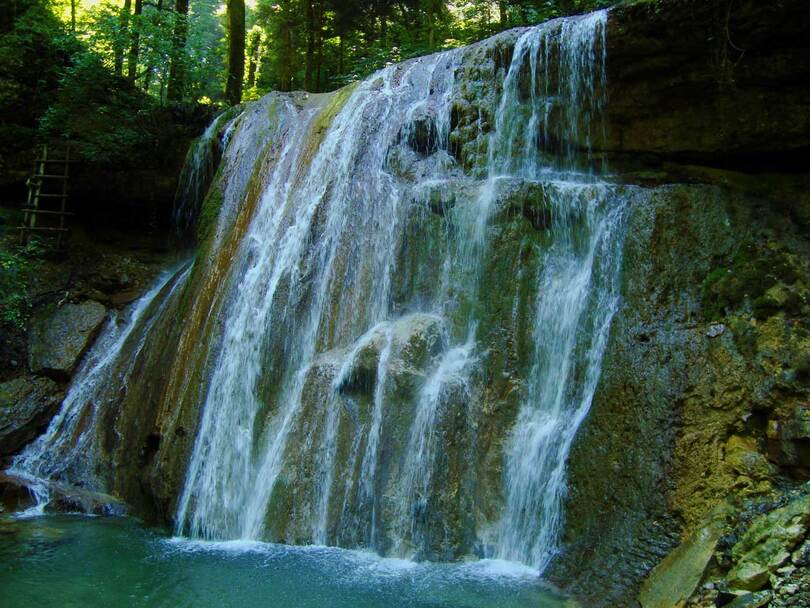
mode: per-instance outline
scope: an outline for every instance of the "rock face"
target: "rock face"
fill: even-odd
[[[51,314],[45,314],[33,324],[29,334],[29,366],[32,372],[46,374],[61,380],[67,379],[73,372],[104,321],[106,310],[102,304],[94,301],[87,301],[80,304],[65,304]]]
[[[587,555],[610,566],[583,574],[571,588],[613,589],[615,605],[632,602],[632,598],[620,599],[629,579],[639,581],[674,546],[678,533],[693,531],[705,514],[728,496],[755,497],[770,492],[779,461],[767,447],[779,445],[782,430],[807,400],[810,389],[794,366],[808,342],[806,291],[810,248],[794,210],[807,204],[806,194],[760,196],[746,192],[747,177],[724,173],[730,187],[685,185],[659,188],[648,205],[638,206],[630,221],[625,257],[624,306],[615,319],[601,380],[589,418],[581,430],[569,460],[570,490],[567,513],[568,550],[554,568],[563,577]],[[799,290],[796,304],[760,312],[754,303],[775,284]],[[728,329],[717,337],[706,335],[719,318]],[[796,453],[801,444],[788,442],[777,454]],[[806,479],[798,467],[782,470]],[[715,277],[721,274],[730,282],[718,286]]]
[[[779,170],[800,169],[810,148],[810,51],[806,38],[810,15],[802,1],[762,2],[755,0],[655,0],[623,3],[612,10],[609,25],[608,81],[610,89],[606,138],[600,148],[617,161],[662,160],[727,167]]]
[[[792,171],[808,144],[807,77],[793,79],[792,68],[805,75],[810,62],[807,42],[798,33],[810,16],[802,3],[632,2],[614,9],[608,22],[609,118],[603,149],[613,166],[628,170],[623,179],[683,182],[658,188],[648,203],[634,207],[624,254],[623,306],[614,321],[600,383],[591,412],[579,434],[569,460],[570,492],[567,508],[566,547],[550,575],[576,593],[584,593],[587,605],[634,605],[636,585],[682,540],[691,538],[708,512],[728,497],[755,500],[771,496],[779,474],[807,480],[802,420],[810,389],[802,364],[808,344],[810,244],[806,236],[810,217],[809,176],[784,173],[745,175],[745,170]],[[678,165],[674,162],[709,164],[737,170],[727,171]],[[650,173],[635,172],[634,167],[656,168]],[[730,46],[746,48],[744,55]]]
[[[43,431],[61,402],[63,392],[57,384],[46,378],[36,378],[32,379],[23,377],[0,384],[0,457],[14,454]]]

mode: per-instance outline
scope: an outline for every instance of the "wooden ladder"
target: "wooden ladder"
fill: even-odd
[[[63,153],[60,158],[58,147],[44,144],[40,147],[39,156],[35,161],[32,176],[27,180],[28,190],[27,204],[23,206],[24,215],[22,224],[19,228],[21,245],[27,244],[33,234],[39,232],[56,236],[56,249],[61,250],[68,231],[65,219],[74,214],[67,211],[69,168],[76,160],[71,158],[71,146],[69,142],[64,145]]]

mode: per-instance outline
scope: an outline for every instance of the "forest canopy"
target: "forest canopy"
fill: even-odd
[[[358,79],[390,63],[444,49],[464,45],[510,27],[535,23],[560,15],[589,10],[610,3],[603,0],[222,0],[0,0],[0,162],[11,151],[29,148],[39,139],[52,136],[84,139],[83,155],[98,160],[114,160],[153,136],[162,111],[189,112],[189,106],[224,106],[255,99],[271,90],[324,92]]]

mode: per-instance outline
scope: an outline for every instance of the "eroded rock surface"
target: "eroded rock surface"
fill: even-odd
[[[43,431],[60,404],[64,392],[59,385],[47,378],[35,378],[22,377],[0,384],[0,457],[16,453]]]
[[[79,304],[65,304],[51,313],[45,312],[34,323],[29,332],[29,366],[32,372],[46,374],[58,379],[63,380],[70,377],[100,328],[105,318],[106,310],[102,304],[94,301],[87,301]]]

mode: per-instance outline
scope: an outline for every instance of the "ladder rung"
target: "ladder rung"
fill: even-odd
[[[32,179],[58,179],[65,180],[69,179],[69,176],[64,175],[44,174],[36,174],[31,176]]]
[[[22,207],[23,211],[27,213],[38,214],[45,214],[65,216],[71,216],[75,213],[70,212],[51,210],[42,210],[37,208],[29,207]]]
[[[81,161],[74,159],[38,159],[34,162],[39,163],[54,164],[77,163]]]
[[[41,193],[34,196],[41,198],[68,198],[68,194],[45,194]]]
[[[30,227],[24,226],[20,226],[16,229],[23,231],[47,231],[66,232],[70,230],[66,228],[39,227],[39,226]]]

